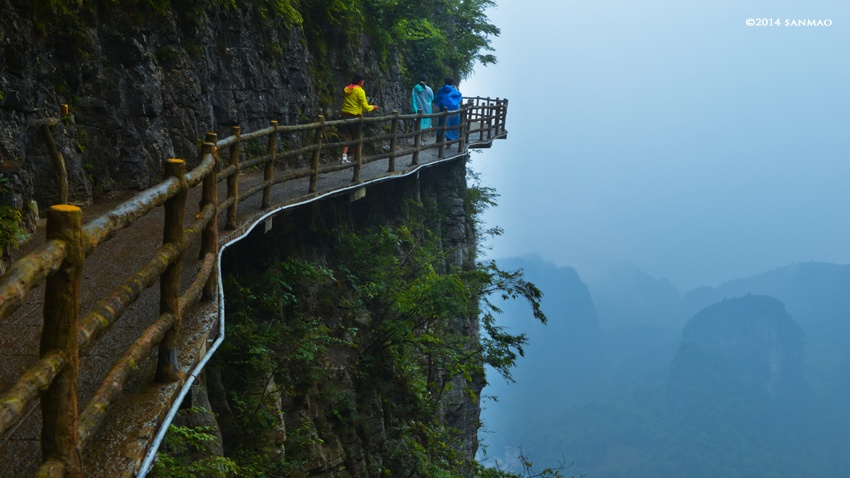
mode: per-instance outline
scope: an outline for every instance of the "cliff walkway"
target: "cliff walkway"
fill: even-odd
[[[483,148],[506,136],[507,100],[468,97],[459,113],[460,125],[445,127],[448,111],[429,115],[393,115],[326,122],[320,117],[312,124],[271,126],[248,133],[234,127],[227,139],[208,134],[191,171],[184,160],[168,159],[162,183],[118,203],[98,203],[84,211],[64,203],[49,208],[45,227],[19,253],[19,257],[0,280],[0,476],[93,477],[145,476],[168,425],[208,360],[225,337],[224,301],[218,268],[222,251],[256,227],[271,227],[271,216],[283,210],[345,193],[354,201],[366,194],[371,184],[417,173],[422,168],[466,157],[470,148]],[[347,122],[361,122],[360,137],[347,142],[338,140],[337,128]],[[431,116],[439,126],[422,131],[419,120]],[[350,164],[339,163],[341,147],[350,146]],[[457,139],[447,140],[447,130],[457,132]]]

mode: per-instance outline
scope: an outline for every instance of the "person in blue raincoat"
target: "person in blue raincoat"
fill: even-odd
[[[434,103],[442,112],[442,107],[450,111],[454,111],[459,109],[462,101],[462,95],[454,85],[454,78],[445,78],[444,85],[438,91],[435,97]],[[448,115],[446,126],[449,128],[454,127],[456,129],[448,129],[445,134],[447,140],[456,140],[459,136],[459,131],[457,128],[460,122],[460,115]],[[442,126],[443,118],[440,118],[440,126]]]
[[[425,75],[421,75],[419,78],[419,82],[413,87],[411,96],[412,100],[412,110],[415,115],[421,111],[423,115],[432,114],[432,103],[434,99],[434,95],[433,91],[426,83],[427,79]],[[431,128],[432,122],[431,118],[422,118],[420,124],[420,128],[423,129]]]

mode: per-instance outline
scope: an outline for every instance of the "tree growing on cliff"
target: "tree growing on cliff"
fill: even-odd
[[[213,9],[251,9],[267,25],[303,28],[314,54],[321,60],[329,45],[356,44],[364,37],[370,39],[369,48],[387,63],[393,54],[398,52],[408,82],[423,73],[434,79],[450,76],[460,79],[470,76],[476,63],[483,65],[496,63],[490,40],[501,33],[489,20],[485,11],[496,4],[491,0],[314,0],[308,1],[286,0],[125,0],[120,3],[116,0],[32,0],[31,5],[32,13],[40,29],[46,33],[56,28],[63,28],[62,21],[75,25],[71,30],[79,29],[79,22],[98,9],[129,8],[140,21],[176,14],[189,20]]]
[[[379,44],[394,44],[400,47],[406,72],[410,80],[423,73],[436,81],[448,76],[460,79],[469,77],[476,63],[486,66],[497,62],[491,44],[491,38],[500,35],[500,29],[491,23],[486,15],[486,9],[495,6],[495,2],[488,0],[365,0],[366,11],[383,27],[378,35]]]

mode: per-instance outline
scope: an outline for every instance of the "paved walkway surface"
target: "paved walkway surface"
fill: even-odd
[[[108,420],[88,445],[83,456],[86,477],[107,477],[128,476],[128,470],[137,470],[143,453],[180,385],[156,385],[152,381],[156,360],[155,350],[140,364],[137,372],[127,385],[120,401],[111,406]],[[317,200],[328,195],[349,193],[373,183],[413,173],[418,169],[467,156],[452,146],[438,159],[436,149],[421,151],[418,165],[412,166],[410,155],[396,158],[396,173],[387,173],[388,159],[363,164],[359,183],[353,183],[351,166],[319,175],[318,192],[308,194],[308,178],[289,181],[275,186],[269,210],[261,208],[261,192],[239,204],[239,228],[235,231],[220,231],[222,244],[244,234],[249,227],[269,212]],[[161,206],[101,245],[87,258],[83,269],[82,308],[83,315],[102,297],[150,259],[150,253],[162,243],[162,210]],[[148,289],[82,357],[78,397],[81,411],[90,399],[116,360],[139,335],[156,320],[159,308],[158,286]],[[26,302],[15,314],[0,323],[0,393],[5,393],[23,373],[37,361],[41,328],[44,290],[42,286],[33,290]],[[41,424],[39,407],[34,407],[24,421],[13,431],[0,439],[0,477],[32,476],[41,462],[39,439]],[[181,333],[181,370],[186,373],[196,364],[217,331],[217,303],[201,303],[185,318]],[[85,223],[109,211],[128,198],[119,198],[98,202],[83,209]],[[199,268],[197,247],[186,252],[183,275],[185,288]],[[191,190],[186,209],[186,223],[191,222],[198,211],[200,187]],[[44,242],[43,221],[31,242],[15,253],[16,260]],[[240,192],[262,181],[262,173],[248,171],[240,175]],[[490,141],[471,144],[470,149],[489,147]],[[223,181],[220,185],[219,200],[227,198]],[[224,226],[224,215],[219,216],[219,226]],[[333,165],[325,163],[323,169]]]

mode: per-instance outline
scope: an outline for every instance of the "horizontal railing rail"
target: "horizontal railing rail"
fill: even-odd
[[[321,174],[351,168],[353,183],[360,182],[361,165],[388,158],[387,173],[395,172],[397,159],[409,156],[411,165],[417,165],[421,151],[436,149],[438,158],[445,158],[449,147],[464,155],[470,145],[481,144],[506,135],[507,99],[468,98],[460,110],[386,116],[327,121],[320,115],[314,123],[282,126],[273,120],[269,127],[245,134],[235,125],[229,137],[219,140],[215,133],[207,133],[196,167],[187,173],[183,159],[167,160],[164,180],[84,225],[80,208],[64,204],[54,205],[47,211],[46,242],[16,262],[0,278],[0,322],[13,315],[35,287],[44,284],[44,319],[39,360],[0,395],[0,437],[7,437],[29,412],[41,404],[42,420],[41,444],[43,463],[37,476],[84,476],[79,452],[90,441],[139,363],[155,348],[159,349],[154,380],[169,384],[184,379],[178,372],[176,343],[184,314],[194,303],[216,297],[216,262],[220,242],[218,216],[224,214],[224,230],[238,229],[239,204],[261,192],[261,208],[269,209],[273,186],[299,178],[309,178],[306,194],[315,194]],[[83,315],[81,308],[81,273],[94,250],[161,206],[164,212],[162,245],[138,253],[150,256],[145,264],[122,279],[119,285],[101,296]],[[79,357],[102,337],[143,292],[160,282],[160,314],[115,362],[87,404],[78,408]],[[180,290],[185,254],[191,247],[200,245],[197,270],[186,289]],[[186,226],[186,201],[189,190],[201,187],[199,211]],[[262,171],[262,180],[240,192],[240,174],[251,167]],[[359,122],[360,137],[339,141],[336,127]],[[339,164],[336,160],[342,147],[353,148],[353,164]],[[437,126],[421,130],[421,119],[436,119]],[[218,182],[226,182],[226,199],[218,199]],[[423,138],[434,134],[434,142],[423,146]],[[218,153],[227,147],[227,162]],[[449,126],[452,115],[459,121]],[[446,139],[452,131],[457,138]]]

